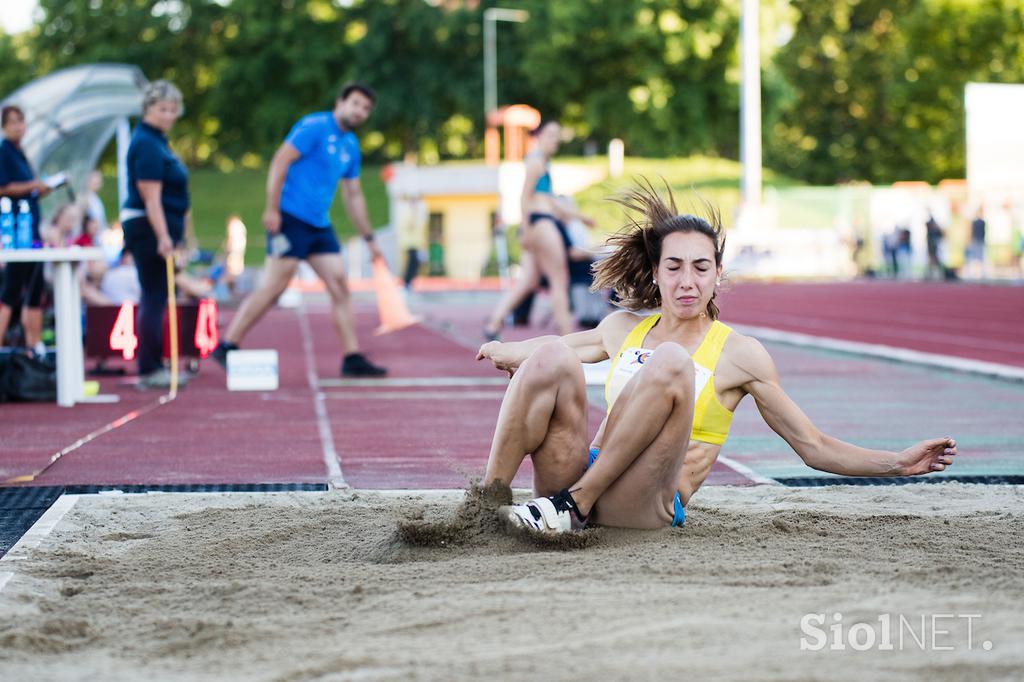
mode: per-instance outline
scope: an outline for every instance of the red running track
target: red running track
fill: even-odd
[[[303,345],[303,327],[296,312],[274,309],[252,330],[244,345],[249,348],[277,348],[280,353],[280,387],[276,392],[226,392],[222,370],[210,361],[175,400],[67,455],[30,485],[208,484],[326,482],[329,477]],[[391,369],[390,379],[456,379],[465,385],[397,386],[386,383],[369,386],[322,386],[328,426],[346,483],[358,488],[459,488],[482,475],[504,387],[501,373],[473,360],[473,353],[437,332],[419,326],[381,337],[371,336],[377,321],[375,311],[360,307],[356,323],[370,357]],[[103,379],[101,391],[122,396],[119,404],[84,404],[68,410],[49,404],[0,405],[0,431],[3,435],[0,475],[3,479],[36,470],[55,452],[125,413],[152,403],[158,393],[140,394],[117,379]],[[306,314],[313,347],[312,364],[317,378],[338,379],[339,361],[336,337],[326,308],[315,308]],[[716,465],[708,484],[750,484],[749,480],[723,465]],[[514,484],[529,488],[531,472],[528,460]],[[602,415],[597,408],[591,410],[591,429],[595,431]]]
[[[958,282],[945,283],[874,281],[860,281],[845,283],[737,283],[721,294],[722,319],[728,323],[747,324],[813,335],[910,349],[1024,367],[1024,286],[975,284]]]

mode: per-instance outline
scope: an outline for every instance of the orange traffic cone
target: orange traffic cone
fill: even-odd
[[[373,278],[381,324],[374,333],[378,335],[390,333],[421,322],[422,318],[414,316],[410,313],[404,301],[398,286],[387,265],[383,259],[378,259],[373,262]]]

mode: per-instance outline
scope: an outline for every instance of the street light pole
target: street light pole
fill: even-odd
[[[759,0],[742,0],[740,27],[741,49],[741,127],[740,150],[742,173],[741,192],[743,205],[750,207],[759,205],[761,200],[762,182],[761,98],[760,69],[759,24]]]
[[[497,60],[496,21],[506,21],[520,23],[525,22],[529,17],[529,13],[524,10],[520,10],[501,8],[488,8],[483,15],[484,55],[484,89],[485,121],[488,114],[497,108]]]

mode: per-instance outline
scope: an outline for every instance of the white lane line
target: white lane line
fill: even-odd
[[[327,472],[330,485],[335,488],[348,488],[342,473],[340,458],[335,446],[325,404],[325,398],[323,392],[319,390],[315,361],[312,333],[304,310],[301,305],[297,311],[305,360],[308,385],[312,393],[318,429],[322,447],[323,458]]]
[[[493,391],[461,391],[455,392],[433,391],[421,391],[409,392],[387,391],[339,392],[328,392],[322,394],[328,399],[353,400],[436,400],[447,401],[484,400],[502,400],[505,392]]]
[[[351,379],[337,378],[319,378],[318,383],[321,388],[350,387],[382,387],[386,388],[401,387],[454,387],[477,386],[507,386],[509,380],[507,376],[497,376],[493,377],[424,377]]]
[[[768,328],[744,325],[731,325],[742,333],[764,340],[802,347],[809,347],[892,360],[912,364],[934,367],[1024,383],[1024,368],[941,354],[931,353],[877,344],[872,344],[811,335]]]
[[[79,495],[69,495],[65,494],[58,498],[4,556],[0,558],[0,568],[13,568],[16,562],[26,559],[28,551],[37,547],[53,530],[63,518],[75,505],[80,497]],[[11,570],[0,570],[0,591],[13,577],[16,573]]]
[[[741,475],[750,479],[759,484],[770,485],[783,485],[771,478],[761,475],[751,468],[728,457],[719,454],[717,460],[735,471]]]

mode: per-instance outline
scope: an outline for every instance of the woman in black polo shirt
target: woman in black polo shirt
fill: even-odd
[[[39,241],[40,214],[37,200],[51,191],[45,184],[38,180],[21,148],[21,141],[27,129],[24,113],[18,106],[3,106],[0,118],[4,138],[0,145],[0,196],[8,197],[13,204],[12,209],[16,215],[20,200],[27,200],[32,215],[33,241]],[[39,352],[41,345],[42,317],[41,300],[44,287],[42,263],[10,263],[6,266],[3,291],[0,295],[0,345],[2,345],[11,319],[13,309],[23,303],[22,316],[26,346]]]
[[[185,218],[189,209],[188,176],[186,168],[170,149],[166,135],[183,111],[181,92],[169,81],[159,80],[149,84],[144,94],[142,120],[135,130],[127,153],[128,176],[128,195],[121,212],[126,248],[132,253],[138,273],[142,292],[138,317],[138,364],[140,379],[139,386],[143,388],[162,388],[170,385],[170,373],[162,366],[163,332],[163,319],[168,293],[165,259],[183,238]]]

